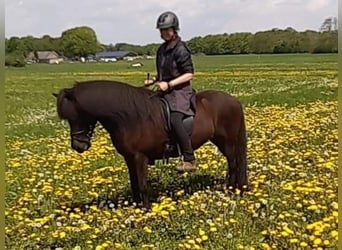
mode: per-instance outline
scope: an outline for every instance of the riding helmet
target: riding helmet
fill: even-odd
[[[172,11],[168,11],[163,13],[158,17],[157,22],[156,28],[158,29],[173,28],[176,30],[179,30],[179,22],[178,18],[175,13],[171,12]]]

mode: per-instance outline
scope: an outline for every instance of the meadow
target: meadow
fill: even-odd
[[[70,148],[69,129],[66,123],[59,120],[56,113],[56,100],[51,94],[71,85],[76,81],[95,79],[112,79],[126,82],[137,86],[142,85],[147,72],[155,73],[153,60],[142,60],[143,68],[132,68],[128,62],[101,64],[90,63],[86,64],[30,65],[24,68],[7,68],[5,89],[6,115],[5,125],[6,153],[6,195],[5,199],[6,237],[6,249],[190,249],[337,249],[338,232],[337,173],[337,55],[308,55],[254,55],[193,57],[196,71],[193,83],[195,90],[216,89],[225,91],[239,98],[243,105],[246,119],[248,146],[248,176],[251,189],[241,197],[238,193],[231,195],[213,188],[223,180],[227,170],[225,158],[209,142],[195,152],[200,169],[196,173],[180,175],[173,170],[176,159],[165,165],[160,162],[150,167],[148,180],[153,204],[151,210],[142,209],[132,204],[127,169],[122,158],[111,145],[108,134],[99,126],[96,130],[92,148],[81,156]]]

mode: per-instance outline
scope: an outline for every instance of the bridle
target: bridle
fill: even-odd
[[[89,142],[89,139],[90,141],[93,135],[94,129],[94,125],[90,124],[88,127],[88,131],[85,129],[79,130],[71,133],[71,137],[76,140],[82,142]],[[88,140],[83,139],[79,136],[81,135],[85,135],[86,136]]]

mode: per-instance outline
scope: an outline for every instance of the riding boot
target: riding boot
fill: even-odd
[[[179,172],[191,172],[196,171],[197,167],[196,166],[195,158],[190,139],[186,140],[180,140],[180,145],[183,157],[183,160],[184,162],[176,166],[176,170]]]
[[[193,172],[197,170],[196,164],[195,160],[193,161],[185,161],[182,163],[176,166],[175,169],[180,173],[189,172]]]
[[[173,112],[171,115],[171,121],[174,133],[176,136],[178,144],[179,143],[183,157],[184,163],[181,164],[176,167],[176,170],[180,172],[190,172],[196,170],[195,158],[194,153],[189,136],[186,131],[183,124],[183,119],[184,115],[181,113],[177,112]]]

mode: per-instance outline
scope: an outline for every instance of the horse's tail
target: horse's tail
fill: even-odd
[[[244,114],[242,104],[241,106],[241,119],[240,126],[238,132],[237,142],[235,150],[236,156],[236,161],[238,170],[238,174],[237,179],[238,187],[241,191],[246,190],[248,190],[247,168],[247,138],[245,122]]]

